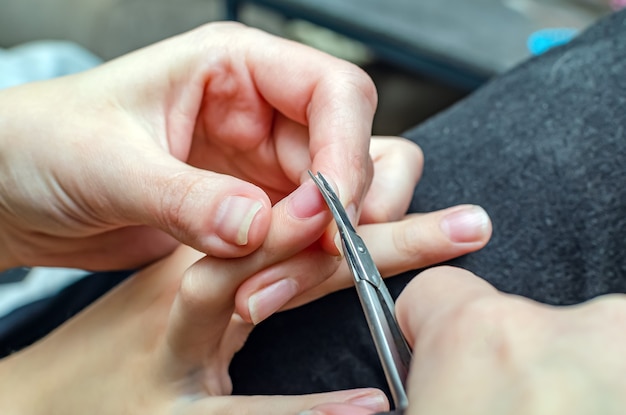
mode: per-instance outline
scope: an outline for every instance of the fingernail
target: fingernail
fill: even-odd
[[[287,208],[289,213],[294,217],[300,219],[305,219],[310,218],[322,212],[326,209],[326,205],[322,195],[312,180],[307,180],[296,189],[289,197],[290,197]]]
[[[241,246],[248,244],[248,235],[253,221],[256,215],[263,206],[261,202],[241,196],[228,196],[221,204],[218,210],[217,217],[217,234],[225,241]]]
[[[485,210],[479,206],[471,205],[473,206],[465,206],[447,215],[441,220],[440,225],[443,232],[449,237],[451,241],[460,243],[473,242],[483,239],[488,231],[489,223],[489,217]]]
[[[361,395],[350,399],[347,403],[354,405],[359,406],[376,411],[383,411],[387,409],[387,403],[386,398],[382,395],[378,393],[369,394]]]
[[[293,279],[284,279],[262,289],[250,297],[248,301],[248,308],[253,323],[257,324],[264,320],[277,311],[297,294],[298,290],[298,284]]]

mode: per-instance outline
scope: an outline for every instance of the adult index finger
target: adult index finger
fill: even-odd
[[[307,169],[322,172],[337,184],[340,200],[356,220],[359,206],[372,179],[372,164],[369,154],[369,145],[373,118],[377,103],[377,95],[374,83],[366,73],[355,65],[303,45],[251,29],[248,35],[254,37],[255,43],[248,41],[247,58],[247,64],[259,92],[268,103],[286,117],[307,127],[309,134],[309,150],[312,162],[310,166],[301,166],[300,171],[290,173],[303,179]]]

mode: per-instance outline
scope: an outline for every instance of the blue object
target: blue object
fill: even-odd
[[[46,40],[48,41],[38,41],[22,44],[9,49],[0,49],[0,89],[18,85],[28,82],[52,78],[79,72],[101,64],[102,60],[79,45],[66,41]]]
[[[534,55],[539,55],[554,47],[565,44],[575,37],[579,33],[578,29],[568,28],[549,28],[540,30],[533,33],[528,37],[527,46],[530,52]]]

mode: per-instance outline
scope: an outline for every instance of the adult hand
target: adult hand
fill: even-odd
[[[423,272],[408,285],[397,301],[398,319],[413,349],[413,361],[408,383],[409,407],[405,414],[454,415],[498,415],[517,414],[532,415],[623,414],[626,410],[626,362],[623,357],[623,350],[626,345],[626,333],[620,329],[626,316],[626,298],[622,295],[606,295],[577,306],[559,307],[548,306],[524,298],[499,292],[488,283],[465,270],[440,266]],[[314,409],[321,415],[367,415],[373,411],[344,404],[323,404]]]
[[[213,256],[236,257],[248,254],[260,246],[270,227],[271,205],[296,189],[303,181],[307,169],[323,172],[336,186],[342,202],[356,219],[373,173],[368,148],[377,95],[372,81],[358,67],[307,47],[234,23],[213,23],[136,52],[82,74],[10,89],[0,93],[0,224],[1,266],[30,265],[61,265],[95,269],[137,266],[170,252],[176,244],[172,237]],[[332,253],[332,234],[325,239],[325,250]]]

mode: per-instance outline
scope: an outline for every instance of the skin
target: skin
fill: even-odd
[[[294,414],[322,405],[339,404],[371,412],[388,410],[388,403],[382,392],[370,388],[302,396],[228,397],[231,390],[228,367],[233,354],[241,348],[253,326],[237,312],[236,298],[251,276],[272,269],[308,245],[324,228],[326,211],[322,209],[304,221],[289,214],[294,195],[276,204],[272,212],[272,227],[261,247],[251,255],[236,259],[224,259],[208,256],[184,246],[165,259],[139,272],[35,345],[0,361],[0,404],[3,414],[120,414],[174,414],[178,415],[259,413]],[[361,225],[358,230],[378,261],[382,275],[386,275],[426,265],[433,258],[441,258],[442,250],[454,255],[477,249],[489,240],[491,225],[479,228],[473,241],[458,242],[450,238],[441,225],[450,216],[476,207],[463,206],[422,215],[412,215],[395,222]],[[329,290],[350,284],[352,277],[345,267],[340,267],[327,281],[334,284],[324,286]],[[302,303],[325,293],[318,290],[312,297],[308,294],[295,299]],[[405,233],[415,234],[417,239],[406,238]]]
[[[371,124],[378,99],[371,79],[358,67],[310,48],[234,23],[213,23],[130,54],[81,74],[4,90],[0,94],[0,225],[0,265],[4,268],[21,265],[69,266],[92,269],[131,268],[150,262],[172,251],[179,241],[212,256],[239,257],[251,253],[261,245],[270,227],[271,206],[303,184],[307,169],[324,172],[336,186],[343,203],[367,222],[386,220],[389,213],[363,201],[374,175],[369,150]],[[250,201],[256,209],[246,221],[228,217],[235,210],[228,200]],[[331,227],[321,244],[326,252],[337,255]]]
[[[41,342],[0,362],[0,405],[5,413],[34,414],[131,413],[238,413],[282,410],[291,414],[322,403],[339,402],[382,411],[388,406],[378,391],[366,390],[300,397],[225,397],[231,389],[226,369],[234,352],[240,348],[253,325],[281,309],[296,306],[349,284],[350,278],[338,260],[330,216],[316,188],[306,178],[306,170],[321,171],[329,178],[356,224],[367,234],[386,276],[480,249],[489,239],[491,228],[487,215],[477,207],[463,206],[427,215],[402,216],[423,167],[421,151],[408,141],[392,138],[370,140],[369,134],[377,97],[371,80],[357,67],[313,50],[237,24],[210,24],[78,75],[9,89],[0,94],[0,269],[18,265],[46,265],[101,269],[136,267],[171,253],[180,240],[198,251],[182,248],[134,277]],[[232,219],[233,201],[247,200],[253,214]],[[182,270],[206,254],[186,272]]]
[[[423,272],[406,287],[397,303],[398,319],[414,352],[408,388],[410,404],[406,414],[521,415],[623,414],[626,409],[626,382],[623,375],[626,370],[623,354],[626,336],[621,328],[626,314],[626,295],[606,295],[576,306],[558,307],[544,305],[525,298],[499,292],[484,280],[465,270],[441,266]],[[365,415],[372,411],[344,403],[319,405],[313,414],[334,414]]]
[[[0,269],[18,266],[57,266],[101,270],[137,268],[171,252],[179,241],[213,257],[234,258],[252,254],[263,242],[271,226],[272,206],[289,195],[300,194],[301,220],[316,214],[321,202],[306,173],[307,169],[324,172],[356,222],[379,223],[402,218],[421,172],[423,156],[418,147],[406,140],[390,137],[371,140],[370,133],[377,95],[371,79],[359,67],[304,46],[234,23],[213,23],[135,52],[81,74],[0,91]],[[330,276],[339,265],[334,239],[337,230],[326,213],[316,241],[283,262],[284,270],[297,268],[305,255],[314,255],[321,273],[306,285],[298,284],[278,302],[286,302]],[[280,277],[253,277],[247,291],[238,297],[242,314],[253,320],[245,304],[254,293]],[[232,212],[253,212],[242,218]],[[242,208],[242,200],[253,204]]]

